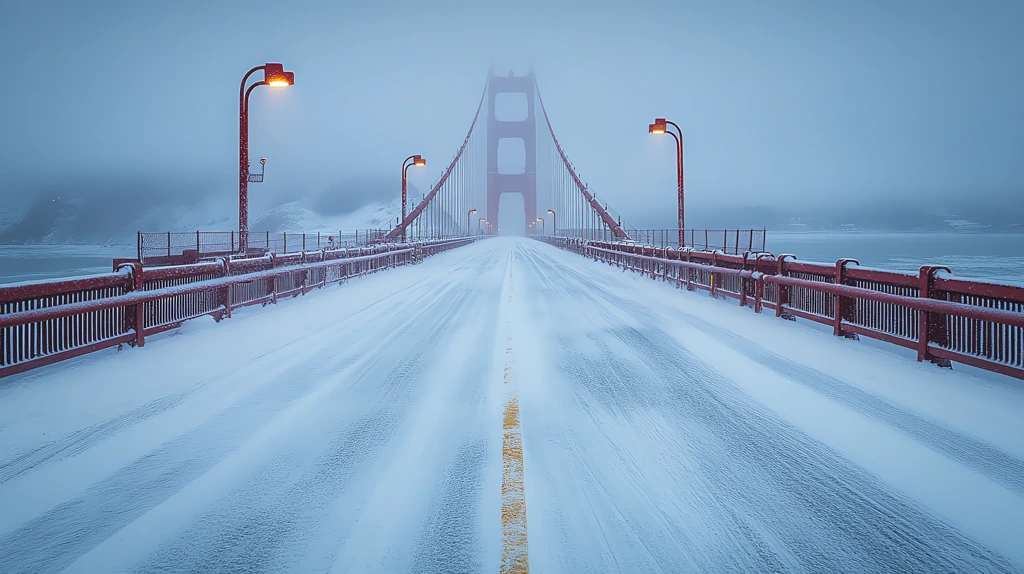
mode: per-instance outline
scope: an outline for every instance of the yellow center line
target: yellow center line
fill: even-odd
[[[523,464],[522,440],[520,429],[519,402],[514,383],[510,395],[505,404],[503,423],[504,436],[503,441],[502,516],[503,538],[503,555],[500,573],[505,574],[529,574],[526,509]],[[504,384],[509,384],[514,362],[510,356],[505,363],[503,377]],[[512,303],[512,293],[514,289],[511,264],[514,260],[514,251],[510,255],[508,303]],[[513,355],[512,340],[509,336],[505,355]]]
[[[518,398],[513,396],[506,402],[504,414],[504,429],[503,454],[504,467],[502,485],[502,517],[504,550],[501,570],[502,574],[524,574],[529,572],[526,509],[523,476],[523,459],[521,435],[519,425],[519,405]]]

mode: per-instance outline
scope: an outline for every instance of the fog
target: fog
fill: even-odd
[[[237,90],[242,74],[252,66],[275,60],[295,72],[296,85],[285,90],[257,89],[251,98],[250,155],[268,158],[266,182],[252,188],[254,207],[312,195],[316,209],[337,213],[398,194],[401,159],[416,152],[428,158],[428,168],[409,173],[414,187],[427,188],[461,145],[491,65],[497,70],[533,68],[560,141],[591,188],[637,226],[669,227],[675,201],[672,141],[647,135],[647,124],[657,115],[675,120],[685,131],[688,216],[700,221],[737,219],[733,225],[767,225],[781,217],[800,213],[871,211],[881,204],[936,214],[974,204],[994,213],[1023,195],[1024,67],[1024,2],[967,2],[565,2],[469,3],[449,2],[125,2],[5,2],[0,5],[0,48],[5,56],[6,86],[0,93],[4,129],[0,138],[1,193],[8,203],[74,191],[149,205],[176,198],[235,195],[237,178]]]

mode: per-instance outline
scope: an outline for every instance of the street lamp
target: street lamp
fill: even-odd
[[[405,224],[407,205],[407,169],[413,165],[418,166],[425,166],[427,161],[419,155],[412,155],[403,160],[402,175],[402,211],[401,215],[402,227],[402,242],[406,243],[406,228]]]
[[[467,236],[468,236],[472,235],[471,226],[471,216],[472,214],[477,212],[477,210],[475,209],[471,209],[467,214]]]
[[[684,179],[683,156],[683,135],[680,127],[672,121],[668,121],[664,118],[657,118],[654,123],[649,125],[649,133],[657,135],[668,133],[675,139],[677,151],[677,175],[678,197],[678,222],[679,244],[681,248],[684,244],[684,231],[685,227],[684,214]],[[668,126],[674,127],[676,131],[669,130]]]
[[[244,75],[240,87],[239,118],[240,122],[239,126],[239,249],[241,253],[245,253],[248,245],[248,192],[249,170],[248,143],[248,101],[250,93],[258,86],[267,85],[277,88],[289,86],[294,84],[294,72],[285,72],[281,63],[267,63],[252,68]],[[260,70],[264,71],[264,79],[251,85],[246,90],[246,85],[251,75]],[[266,163],[261,159],[261,165]]]
[[[545,231],[545,221],[543,218],[539,217],[538,216],[537,221],[541,223],[541,234],[543,235]]]
[[[546,211],[551,214],[553,219],[553,235],[557,235],[557,218],[556,213],[552,210],[550,209]]]

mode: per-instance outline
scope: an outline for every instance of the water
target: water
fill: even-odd
[[[810,233],[768,231],[766,250],[776,254],[793,253],[799,260],[831,263],[842,256],[858,259],[862,265],[896,271],[917,272],[922,264],[947,265],[957,276],[1016,282],[1024,281],[1024,234],[901,233],[808,232]],[[113,258],[135,257],[136,245],[7,245],[0,247],[0,284],[109,272]]]
[[[35,281],[108,272],[112,271],[112,259],[118,258],[136,257],[136,246],[132,245],[0,245],[0,285],[28,281]]]
[[[943,265],[949,267],[955,276],[1014,282],[1024,281],[1024,234],[903,233],[814,232],[810,233],[774,232],[768,230],[766,250],[776,254],[789,253],[796,255],[798,260],[833,263],[840,258],[847,257],[857,259],[863,266],[916,273],[922,265]]]

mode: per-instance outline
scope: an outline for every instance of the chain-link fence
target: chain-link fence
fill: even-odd
[[[203,258],[236,254],[239,250],[238,232],[138,232],[138,256],[140,261],[149,265],[161,265],[193,263]],[[270,253],[281,254],[322,249],[365,246],[378,240],[379,230],[347,231],[308,233],[290,233],[248,232],[248,254]]]
[[[682,240],[682,246],[701,251],[721,251],[725,253],[738,255],[747,252],[756,253],[765,252],[766,234],[765,229],[707,230],[684,229],[681,234],[679,229],[667,229],[645,230],[632,229],[628,231],[632,240],[637,243],[662,248],[679,248]]]

